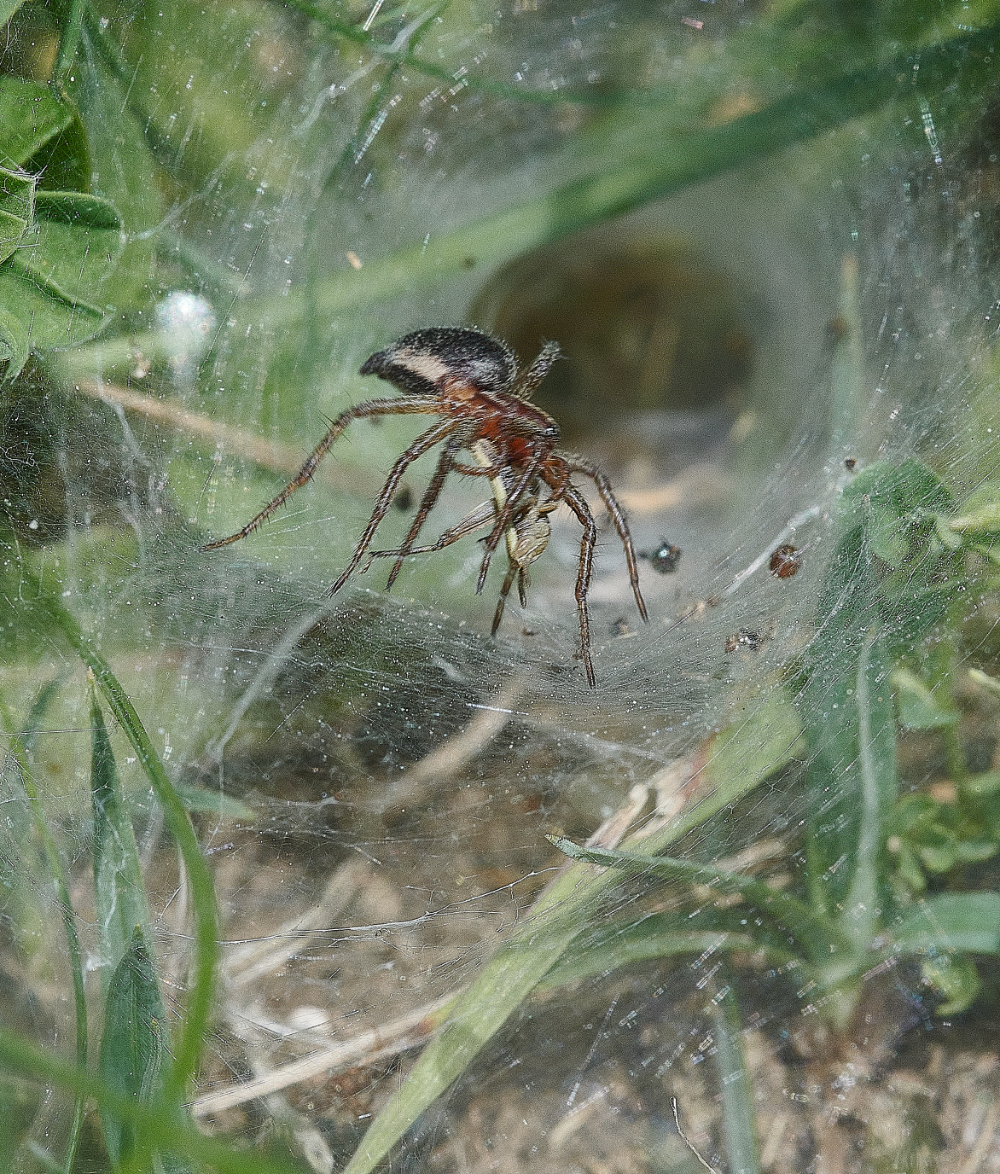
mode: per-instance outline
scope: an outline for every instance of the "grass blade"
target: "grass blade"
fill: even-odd
[[[881,638],[873,637],[865,644],[857,670],[856,687],[859,750],[858,761],[860,812],[858,841],[853,856],[854,869],[846,905],[839,921],[846,934],[853,939],[859,952],[865,950],[879,931],[889,895],[883,888],[887,871],[887,825],[898,791],[896,752],[896,723],[890,683],[891,667]]]
[[[136,1101],[152,1102],[158,1099],[164,1074],[165,1038],[166,1024],[164,1007],[151,955],[141,926],[136,926],[128,946],[110,981],[105,1006],[105,1025],[100,1048],[99,1071],[107,1087],[121,1096]],[[116,1169],[150,1152],[131,1122],[120,1117],[110,1108],[101,1112],[107,1150]]]
[[[674,956],[721,952],[731,950],[752,950],[761,948],[758,939],[746,933],[724,931],[716,929],[692,931],[678,928],[680,918],[658,918],[654,917],[622,926],[616,923],[574,943],[545,977],[541,986],[547,989],[580,981],[595,975],[604,974],[634,963]],[[781,955],[780,962],[788,961],[790,954]]]
[[[954,951],[993,955],[1000,954],[1000,892],[941,894],[920,902],[891,932],[897,951],[904,953],[940,953]]]
[[[49,829],[30,767],[29,760],[37,732],[48,706],[55,694],[57,682],[53,680],[40,690],[30,710],[24,734],[18,734],[6,705],[0,703],[0,718],[10,735],[12,752],[28,802],[36,834],[42,846],[49,875],[54,886],[66,936],[74,998],[77,1064],[82,1068],[87,1067],[89,1042],[82,956],[66,874],[55,840]],[[73,1165],[84,1118],[84,1098],[77,1092],[67,1143],[63,1168],[68,1174]]]
[[[729,1174],[759,1174],[761,1167],[754,1109],[753,1083],[747,1067],[741,1039],[741,1025],[739,1009],[731,985],[720,990],[713,1002],[713,1012],[716,1046],[716,1062],[720,1079],[723,1128]]]
[[[15,1034],[0,1027],[0,1065],[24,1078],[72,1089],[82,1098],[92,1097],[103,1111],[111,1113],[128,1125],[146,1146],[159,1152],[180,1155],[203,1163],[218,1174],[302,1174],[302,1167],[257,1152],[248,1154],[235,1150],[228,1144],[205,1137],[176,1115],[166,1111],[163,1102],[147,1102],[109,1088],[103,1079],[26,1042]]]
[[[951,556],[935,543],[929,512],[948,509],[950,496],[938,477],[918,460],[909,459],[895,464],[873,464],[847,486],[839,504],[839,540],[823,582],[816,619],[816,634],[809,649],[800,709],[809,749],[807,780],[809,833],[807,838],[810,902],[816,911],[845,909],[859,865],[859,845],[864,834],[866,855],[876,850],[868,839],[879,834],[871,821],[862,829],[862,819],[884,820],[880,790],[895,797],[895,719],[887,686],[891,658],[911,653],[944,616],[954,589],[946,574]],[[857,896],[871,909],[871,884],[861,875]],[[852,935],[862,939],[873,926],[863,919]]]
[[[579,846],[562,837],[548,837],[552,843],[571,858],[623,871],[630,876],[654,876],[664,880],[706,885],[727,893],[739,893],[769,919],[794,934],[800,944],[796,952],[818,962],[851,951],[851,939],[845,934],[838,934],[830,922],[815,914],[806,903],[768,885],[765,881],[685,860],[662,856],[640,855]]]
[[[20,569],[24,597],[30,596],[34,604],[44,611],[91,671],[97,685],[132,746],[162,808],[167,825],[179,849],[190,882],[195,921],[195,954],[185,1022],[164,1082],[165,1099],[183,1100],[187,1083],[196,1070],[207,1033],[213,993],[218,949],[218,921],[213,882],[187,813],[129,698],[107,663],[84,635],[75,619],[44,586],[36,573],[22,561]]]
[[[132,824],[125,807],[113,752],[99,705],[91,688],[92,750],[91,793],[94,818],[94,839],[93,858],[96,910],[106,975],[116,969],[128,950],[137,927],[141,927],[146,950],[152,951],[149,916],[140,861]]]

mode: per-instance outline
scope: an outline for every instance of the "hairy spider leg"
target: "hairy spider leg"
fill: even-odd
[[[541,555],[548,544],[548,528],[547,515],[557,508],[560,499],[548,498],[540,507],[533,495],[530,504],[523,505],[522,512],[506,529],[508,553],[508,571],[503,584],[491,632],[495,635],[503,615],[505,600],[517,575],[519,597],[522,607],[527,604],[528,567]],[[432,544],[420,546],[370,552],[364,571],[377,558],[433,553],[441,550],[496,519],[497,505],[494,498],[482,503],[452,527],[447,530]],[[539,519],[545,519],[544,534],[538,531]]]
[[[478,506],[457,523],[443,532],[434,543],[415,546],[410,545],[417,534],[417,528],[412,529],[403,546],[397,548],[369,551],[367,559],[360,573],[366,573],[375,559],[391,557],[398,559],[400,563],[407,556],[438,552],[496,519],[495,499],[491,498]],[[493,474],[494,470],[469,466],[453,460],[447,471],[453,471],[468,476],[487,477]],[[449,442],[453,452],[459,450],[462,446],[457,437],[453,437]],[[422,500],[421,506],[426,504],[433,485],[433,480]],[[391,587],[396,577],[395,567],[386,588]],[[443,453],[439,466],[439,471],[443,466],[448,453]],[[433,494],[428,510],[436,501],[437,494]]]
[[[589,686],[596,687],[596,676],[591,658],[589,613],[587,599],[593,566],[593,557],[597,532],[596,523],[584,497],[574,486],[569,485],[564,489],[562,498],[577,517],[584,531],[581,541],[580,556],[575,592],[579,620],[582,656]]]
[[[422,455],[461,427],[462,421],[454,419],[445,419],[419,435],[396,461],[376,501],[375,507],[347,566],[330,589],[329,594],[337,594],[357,567],[374,537],[376,531],[389,509],[399,483],[406,469]],[[436,411],[440,411],[440,403],[435,399]]]
[[[491,627],[491,635],[495,636],[502,622],[507,598],[515,577],[519,570],[516,564],[512,562],[508,564],[508,569],[499,592],[499,596]]]
[[[417,546],[369,551],[367,560],[361,572],[366,572],[375,559],[436,553],[496,520],[497,508],[495,498],[480,503],[457,523],[443,532],[435,542]],[[548,498],[544,505],[535,509],[536,514],[544,516],[556,508],[558,501]],[[517,537],[517,526],[523,524],[519,521],[507,528],[508,534]],[[482,474],[485,470],[470,470],[474,473]],[[456,464],[455,469],[462,467]]]
[[[496,518],[494,526],[485,543],[485,550],[476,584],[476,594],[482,594],[492,557],[502,537],[511,530],[514,513],[537,478],[540,467],[549,456],[549,452],[533,452],[518,480],[509,489],[504,479],[504,465],[494,454],[494,442],[481,438],[470,445],[470,452],[490,478],[490,484],[496,506]]]
[[[524,400],[529,400],[534,391],[544,379],[553,365],[561,356],[561,350],[558,343],[551,341],[545,343],[542,349],[533,361],[518,377],[511,392],[517,397]]]
[[[595,483],[609,516],[613,523],[623,547],[631,585],[639,613],[644,622],[648,622],[648,614],[639,584],[637,560],[633,542],[627,523],[624,511],[615,497],[610,483],[606,476],[597,466],[579,457],[574,456],[566,461],[568,473],[578,472],[590,477]]]
[[[441,455],[434,474],[426,489],[407,535],[398,552],[396,561],[391,569],[386,585],[386,591],[390,590],[402,568],[404,560],[410,550],[430,512],[436,503],[448,475],[455,466],[455,458],[462,446],[461,436],[451,435]]]
[[[492,498],[478,505],[457,523],[443,532],[434,543],[411,547],[405,551],[405,556],[435,553],[440,551],[488,524],[495,518],[495,504]],[[375,559],[400,556],[401,549],[368,551],[368,559],[361,572],[366,571]]]
[[[469,444],[469,449],[477,463],[476,467],[455,461],[454,470],[464,475],[486,477],[490,479],[494,503],[509,497],[505,488],[501,488],[498,495],[497,486],[492,483],[497,479],[501,478],[505,467],[510,462],[496,454],[496,441],[480,437]],[[509,519],[501,518],[499,509],[493,508],[494,527],[487,539],[487,550],[482,563],[477,583],[476,594],[481,593],[492,556],[507,526]]]
[[[549,498],[534,510],[534,514],[544,516],[553,511],[563,500],[574,513],[583,528],[575,593],[579,622],[582,658],[589,686],[597,687],[590,647],[590,629],[587,599],[592,573],[597,527],[586,501],[561,472],[549,470],[544,482],[560,496]],[[434,543],[410,548],[407,554],[414,555],[437,552],[486,525],[497,516],[497,504],[494,498],[482,503],[455,525],[444,532]],[[523,593],[527,585],[527,567],[542,551],[538,551],[530,560],[520,564],[511,556],[501,590],[490,633],[495,635],[504,615],[506,600],[517,576],[522,606],[526,601]],[[369,562],[382,557],[399,557],[399,550],[371,551]],[[511,527],[517,537],[517,525],[524,526],[531,511]]]
[[[413,396],[405,400],[395,399],[372,400],[347,409],[338,416],[296,474],[277,495],[252,519],[241,529],[228,537],[205,544],[199,548],[202,552],[218,549],[241,540],[251,534],[273,515],[296,491],[312,479],[316,469],[333,444],[353,420],[373,416],[397,414],[436,414],[440,412],[440,400],[431,396]]]
[[[532,484],[528,485],[526,476],[522,478],[508,496],[509,504],[504,510],[498,510],[498,518],[493,530],[486,541],[486,550],[480,570],[477,593],[481,591],[492,556],[502,535],[506,533],[510,549],[511,536],[523,522],[512,523],[512,515],[517,507],[529,493],[537,499],[537,485],[542,478],[552,491],[546,501],[548,507],[539,509],[538,513],[547,514],[553,511],[562,499],[566,487],[569,483],[569,469],[564,460],[556,453],[549,452],[543,459],[529,465]],[[492,483],[495,499],[499,501],[505,489],[501,481],[501,485]],[[549,466],[552,477],[540,475],[544,466]],[[519,592],[523,606],[524,599],[519,580]]]
[[[490,634],[495,635],[501,623],[505,608],[506,600],[516,575],[517,579],[519,600],[522,608],[527,605],[528,567],[537,560],[548,546],[550,531],[547,515],[557,508],[560,499],[549,498],[540,507],[533,496],[531,503],[507,530],[508,570],[501,588]],[[540,522],[545,524],[540,530]]]

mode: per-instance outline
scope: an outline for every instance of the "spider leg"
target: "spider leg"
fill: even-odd
[[[470,446],[470,450],[479,467],[477,473],[489,477],[491,490],[493,496],[494,526],[485,542],[485,551],[476,584],[476,594],[481,594],[483,589],[493,554],[509,524],[509,516],[506,508],[509,498],[502,477],[503,465],[493,443],[481,437]]]
[[[526,484],[516,499],[512,494],[508,496],[507,505],[502,509],[496,507],[496,520],[492,531],[484,541],[485,551],[481,565],[476,589],[477,595],[482,591],[492,558],[502,538],[506,536],[509,550],[518,545],[518,527],[521,521],[517,514],[521,510],[527,491],[533,487]],[[545,507],[538,507],[538,512],[544,515],[553,511],[561,498],[561,489],[558,495],[554,494],[550,496]],[[523,606],[524,600],[523,590],[519,585],[519,593]],[[495,503],[498,498],[495,491]],[[491,480],[491,486],[496,487]]]
[[[454,466],[454,459],[462,444],[461,438],[452,434],[440,456],[436,470],[426,489],[406,538],[397,553],[397,558],[390,572],[386,585],[386,591],[390,590],[402,568],[404,560],[430,512],[436,503],[448,475]]]
[[[579,472],[591,478],[595,483],[608,513],[613,523],[623,547],[631,585],[639,613],[642,619],[648,623],[648,614],[639,586],[637,559],[632,538],[624,511],[614,495],[611,485],[606,476],[598,467],[578,457],[574,457],[567,461],[569,472]]]
[[[470,447],[473,457],[490,476],[490,484],[496,506],[496,519],[493,529],[485,542],[485,551],[476,585],[476,593],[480,594],[483,589],[492,557],[501,539],[510,528],[514,519],[514,513],[531,486],[548,454],[535,451],[526,463],[516,482],[509,488],[503,473],[503,466],[494,453],[494,445],[484,438],[474,442]]]
[[[413,396],[405,400],[393,399],[372,400],[347,409],[338,416],[296,474],[277,495],[253,518],[241,529],[228,537],[202,545],[199,549],[203,551],[218,549],[241,540],[251,534],[273,515],[294,493],[312,478],[317,467],[333,444],[353,420],[373,416],[416,413],[429,414],[440,413],[442,403],[434,396]]]
[[[491,532],[484,541],[484,553],[481,563],[476,586],[476,594],[481,594],[483,590],[492,558],[501,539],[509,528],[498,515],[494,505],[494,516],[496,520]]]
[[[588,682],[591,687],[596,687],[596,677],[593,666],[590,645],[590,629],[587,599],[592,572],[597,529],[593,516],[584,498],[576,488],[570,485],[564,489],[563,499],[576,516],[583,528],[575,593],[580,626],[581,652]]]
[[[337,594],[357,567],[374,537],[375,532],[388,511],[399,483],[406,469],[417,459],[460,427],[461,422],[448,418],[428,429],[414,440],[394,464],[384,485],[378,496],[371,516],[356,546],[347,566],[330,589],[330,594]],[[441,405],[435,400],[439,411]]]
[[[380,558],[406,556],[438,552],[490,522],[495,516],[495,502],[491,499],[482,503],[453,526],[448,529],[432,544],[396,549],[369,551],[368,561],[363,569],[367,570],[373,560]]]
[[[513,389],[513,394],[522,399],[528,400],[537,386],[541,383],[556,360],[562,356],[558,343],[550,341],[545,343],[540,353],[518,378]]]
[[[512,493],[508,494],[501,478],[499,487],[491,481],[495,500],[499,503],[506,494],[508,505],[503,509],[497,508],[497,519],[493,530],[485,542],[486,551],[483,558],[476,589],[478,594],[482,591],[492,556],[499,544],[500,539],[506,535],[510,546],[512,535],[516,540],[518,520],[514,516],[529,489],[534,492],[534,486],[528,484],[523,476]],[[540,474],[548,486],[553,490],[543,506],[538,507],[538,514],[546,515],[554,510],[562,499],[566,487],[569,483],[569,472],[564,461],[557,459],[557,473],[550,475],[551,470],[546,470],[546,463],[550,461],[552,453],[529,464],[529,472],[533,475]],[[522,604],[524,600],[523,589],[519,586]]]
[[[499,474],[499,466],[480,467],[468,465],[459,461],[455,461],[453,465],[453,470],[458,473],[466,476],[493,477]]]
[[[500,626],[504,613],[506,601],[516,575],[519,569],[515,563],[511,562],[508,567],[507,573],[501,587],[498,601],[491,629],[491,635],[495,636]],[[524,600],[522,595],[522,606]]]

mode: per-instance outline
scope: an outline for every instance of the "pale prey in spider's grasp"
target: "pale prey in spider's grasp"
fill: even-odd
[[[475,591],[481,593],[493,554],[504,540],[508,564],[492,626],[493,635],[500,625],[507,596],[516,578],[521,605],[525,605],[529,566],[544,553],[550,538],[549,514],[564,503],[583,527],[575,590],[583,661],[589,686],[597,684],[591,654],[588,603],[597,527],[587,501],[572,480],[574,473],[592,479],[622,544],[635,602],[644,621],[648,618],[638,581],[637,559],[627,521],[605,474],[589,461],[558,449],[559,427],[551,417],[530,402],[531,396],[560,354],[557,343],[547,342],[535,360],[521,372],[508,345],[475,328],[433,327],[413,332],[368,358],[359,373],[378,375],[403,393],[402,398],[368,400],[341,413],[287,486],[237,533],[201,547],[213,550],[247,537],[278,510],[296,490],[308,482],[335,441],[354,419],[391,415],[422,414],[439,417],[396,459],[348,564],[329,591],[337,593],[357,569],[366,570],[375,558],[394,558],[386,589],[390,589],[407,556],[439,551],[468,534],[489,526]],[[406,470],[421,456],[441,444],[438,462],[402,545],[392,550],[370,550],[377,530],[389,510]],[[486,479],[491,497],[429,545],[415,543],[450,473]],[[458,460],[463,451],[471,456],[471,464]]]

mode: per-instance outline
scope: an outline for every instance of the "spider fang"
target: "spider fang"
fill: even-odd
[[[555,421],[529,399],[560,354],[557,344],[549,342],[523,372],[508,345],[475,328],[434,327],[414,332],[369,357],[359,373],[377,375],[404,393],[401,398],[368,400],[340,413],[293,479],[242,530],[200,548],[214,550],[247,537],[278,511],[295,491],[307,483],[335,441],[353,420],[391,415],[420,414],[438,417],[395,461],[347,565],[330,590],[337,593],[356,570],[366,570],[374,558],[394,558],[386,589],[391,588],[407,556],[441,550],[468,534],[488,526],[476,590],[482,591],[493,554],[504,541],[508,564],[492,626],[494,635],[501,623],[507,596],[516,579],[520,603],[525,604],[529,568],[547,549],[550,535],[549,514],[564,503],[583,527],[575,589],[582,657],[589,686],[597,685],[591,654],[588,603],[597,527],[587,501],[572,480],[574,473],[592,479],[621,542],[637,608],[643,620],[649,619],[638,581],[637,559],[626,518],[605,474],[589,461],[558,449],[559,429]],[[440,445],[439,459],[403,543],[394,550],[371,550],[375,534],[397,496],[406,470],[420,457]],[[430,544],[418,546],[415,542],[450,474],[484,478],[489,488],[489,499]],[[464,451],[473,458],[471,466],[457,459]]]

